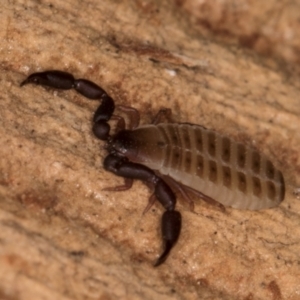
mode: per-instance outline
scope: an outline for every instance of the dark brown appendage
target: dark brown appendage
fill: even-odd
[[[102,101],[94,115],[93,122],[93,133],[100,139],[106,141],[106,148],[109,153],[104,161],[104,168],[108,171],[125,178],[125,184],[121,186],[107,189],[118,191],[125,190],[130,188],[134,179],[138,179],[150,183],[154,186],[154,195],[166,210],[162,217],[162,222],[161,226],[164,245],[164,249],[154,266],[158,266],[165,261],[176,242],[180,234],[181,226],[181,214],[175,210],[176,199],[175,195],[166,182],[155,174],[149,167],[129,161],[130,158],[144,160],[155,158],[160,159],[165,147],[164,140],[155,135],[148,135],[142,132],[138,133],[134,133],[131,129],[138,126],[139,116],[136,110],[132,108],[119,107],[132,116],[129,126],[129,130],[125,130],[125,123],[123,118],[113,114],[115,109],[115,105],[113,99],[100,87],[91,81],[84,79],[75,79],[72,74],[56,70],[45,71],[47,72],[34,73],[27,77],[20,85],[23,86],[30,83],[60,89],[74,89],[79,93],[89,99]],[[111,119],[117,120],[117,127],[118,133],[114,136],[110,136],[110,126],[107,122]]]

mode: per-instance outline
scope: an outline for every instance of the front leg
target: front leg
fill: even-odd
[[[164,250],[154,265],[155,266],[159,266],[165,261],[178,239],[181,229],[181,214],[177,211],[175,211],[176,198],[173,192],[163,179],[159,177],[150,169],[146,166],[128,161],[127,158],[118,156],[110,153],[104,160],[104,168],[118,176],[131,179],[138,179],[154,185],[154,195],[167,211],[163,213],[161,226],[163,242],[164,244]]]
[[[131,189],[133,183],[133,179],[129,178],[124,178],[124,184],[122,185],[117,186],[109,187],[104,188],[103,191],[125,191]]]

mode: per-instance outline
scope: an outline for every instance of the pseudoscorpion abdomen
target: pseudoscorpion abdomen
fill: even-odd
[[[179,182],[216,200],[224,205],[240,209],[248,209],[255,210],[268,208],[277,206],[283,200],[285,191],[283,176],[281,172],[275,168],[271,161],[266,157],[253,148],[244,145],[216,132],[197,125],[169,123],[171,124],[161,124],[142,127],[139,130],[155,130],[157,139],[157,134],[159,134],[159,145],[164,154],[160,156],[161,162],[155,162],[160,166],[158,170],[161,174],[169,176]],[[148,164],[153,166],[153,162]]]

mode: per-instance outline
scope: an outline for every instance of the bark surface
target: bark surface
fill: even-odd
[[[294,193],[300,185],[299,78],[281,67],[277,62],[232,45],[230,39],[215,43],[213,30],[209,39],[199,35],[193,17],[187,13],[197,1],[186,1],[183,9],[182,1],[166,4],[162,1],[55,1],[4,1],[0,13],[0,86],[0,299],[190,299],[256,299],[300,299],[300,201]],[[141,112],[141,123],[148,123],[161,107],[171,108],[175,121],[201,124],[256,147],[267,155],[285,175],[287,188],[285,200],[278,208],[255,212],[230,209],[223,210],[196,199],[194,212],[190,211],[187,203],[179,200],[177,206],[183,217],[182,234],[166,263],[157,269],[151,266],[161,251],[160,221],[163,210],[158,203],[145,215],[141,215],[152,192],[144,185],[137,181],[131,190],[121,193],[103,191],[103,188],[121,184],[122,180],[103,170],[102,161],[106,154],[103,143],[95,138],[91,131],[92,114],[100,103],[88,100],[73,91],[55,91],[30,85],[20,88],[20,84],[29,73],[48,69],[59,69],[73,73],[76,78],[88,78],[100,85],[114,98],[117,105],[133,106]],[[248,11],[255,19],[258,9],[253,2]],[[282,6],[280,12],[289,8]]]

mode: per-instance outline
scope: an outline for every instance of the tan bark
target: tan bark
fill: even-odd
[[[204,36],[228,43],[234,43],[253,50],[265,56],[265,63],[268,57],[275,58],[281,62],[281,67],[288,70],[293,70],[299,72],[298,64],[300,60],[299,52],[300,48],[299,17],[300,1],[290,1],[270,0],[266,1],[254,0],[229,0],[225,1],[215,0],[206,0],[202,1],[192,0],[177,0],[176,2],[179,8],[187,12],[193,28]]]
[[[289,76],[277,67],[266,67],[264,59],[235,47],[217,44],[197,36],[177,7],[157,1],[57,1],[46,2],[32,1],[5,1],[0,12],[1,57],[0,138],[0,299],[273,299],[300,299],[300,230],[300,202],[292,192],[299,184],[300,162],[298,158],[300,114],[298,77]],[[286,199],[278,208],[259,212],[243,211],[227,208],[226,213],[201,201],[195,201],[195,212],[190,212],[186,203],[178,201],[178,207],[183,217],[182,233],[179,241],[165,264],[158,268],[153,268],[152,264],[161,250],[160,221],[163,210],[157,203],[144,217],[142,213],[151,192],[142,183],[136,182],[131,190],[123,193],[103,192],[102,188],[123,182],[102,169],[102,161],[106,154],[101,141],[95,139],[91,131],[91,117],[98,104],[72,92],[54,91],[28,85],[20,89],[19,84],[29,73],[48,69],[59,69],[71,72],[77,77],[88,78],[101,85],[115,100],[116,104],[130,105],[140,110],[143,124],[149,122],[160,107],[171,107],[176,121],[195,123],[217,130],[255,146],[270,157],[278,167],[284,171],[287,185]]]

